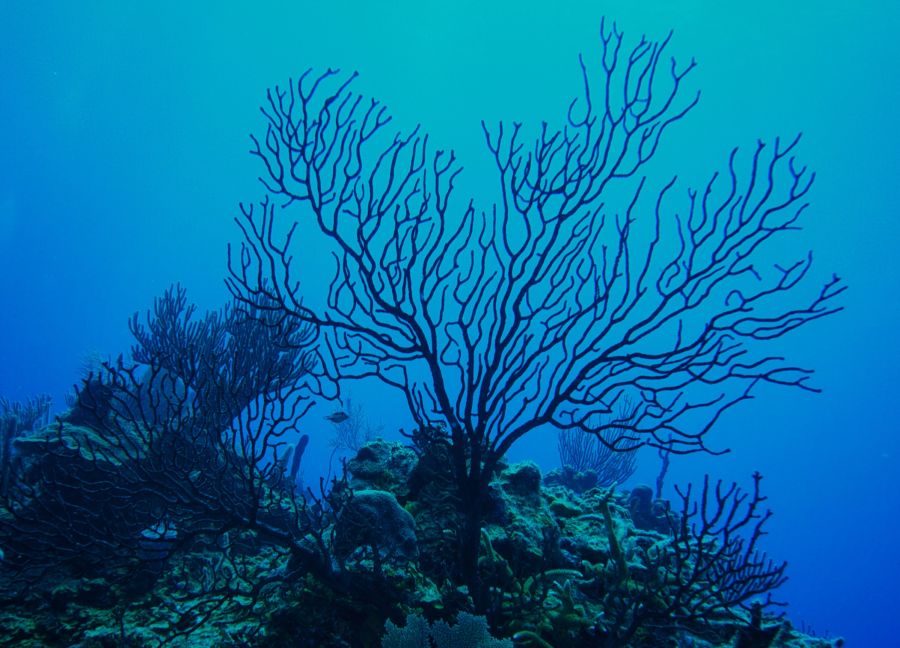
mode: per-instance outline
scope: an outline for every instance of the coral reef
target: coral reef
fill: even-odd
[[[783,579],[783,565],[774,564],[757,551],[755,541],[767,515],[760,513],[759,476],[746,496],[735,486],[704,484],[700,500],[707,500],[710,515],[696,516],[694,489],[682,489],[682,497],[645,525],[646,486],[629,491],[597,488],[579,494],[560,486],[544,486],[538,468],[530,462],[504,466],[491,485],[491,506],[483,528],[479,559],[481,578],[490,585],[487,617],[473,616],[472,598],[454,567],[452,550],[425,560],[424,547],[452,549],[454,543],[440,544],[452,531],[452,509],[430,506],[453,494],[440,492],[440,478],[431,487],[410,488],[433,463],[401,443],[378,440],[364,447],[348,465],[360,467],[362,476],[336,483],[333,513],[318,536],[306,536],[343,565],[340,578],[321,577],[297,567],[294,559],[256,529],[229,532],[215,543],[176,544],[160,560],[149,560],[139,578],[121,579],[121,569],[94,569],[90,575],[58,572],[36,584],[27,596],[16,595],[4,573],[5,604],[0,609],[0,631],[17,645],[331,646],[404,646],[428,636],[435,646],[656,646],[671,642],[692,646],[825,647],[836,643],[803,635],[781,617],[767,614],[766,597]],[[69,425],[56,442],[85,449],[85,430]],[[724,530],[704,523],[718,514],[729,519]],[[373,474],[386,490],[371,490]],[[736,527],[744,525],[750,535],[737,536]],[[659,528],[660,515],[669,522],[666,529]],[[82,469],[93,465],[88,454]]]
[[[644,170],[665,131],[691,111],[698,98],[681,90],[695,64],[662,63],[669,38],[622,49],[622,33],[603,24],[599,80],[582,63],[583,97],[571,103],[560,126],[541,124],[531,145],[521,124],[483,128],[487,148],[498,175],[503,207],[483,208],[453,193],[460,167],[454,152],[434,149],[418,127],[405,134],[386,129],[391,118],[376,100],[365,100],[335,71],[311,74],[267,94],[264,136],[252,138],[267,195],[236,218],[244,239],[229,253],[229,304],[200,318],[178,285],[128,322],[134,341],[130,353],[92,368],[57,421],[27,435],[17,413],[0,401],[0,635],[17,646],[387,646],[406,645],[624,647],[731,645],[758,648],[830,645],[795,631],[774,609],[787,564],[771,560],[759,546],[769,516],[756,473],[750,491],[719,481],[678,487],[672,502],[660,498],[670,454],[708,451],[704,438],[722,414],[768,384],[807,389],[810,372],[769,351],[766,343],[841,309],[835,299],[845,288],[836,276],[805,297],[793,290],[805,279],[812,261],[763,265],[760,249],[796,227],[814,176],[794,160],[796,140],[758,148],[743,164],[737,154],[681,207],[671,205],[673,180],[646,199]],[[415,426],[406,444],[375,439],[359,408],[324,417],[336,426],[334,453],[354,453],[337,476],[301,485],[300,466],[310,439],[299,426],[318,398],[334,402],[351,380],[377,378],[404,397]],[[303,301],[293,240],[298,224],[276,222],[276,203],[307,210],[310,235],[329,247],[337,269],[320,303]],[[509,448],[538,429],[558,429],[564,470],[545,483],[536,463],[507,464]],[[664,451],[655,499],[650,487],[621,488],[633,471],[633,451],[644,445]]]

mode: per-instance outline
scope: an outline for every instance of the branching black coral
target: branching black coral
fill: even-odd
[[[712,487],[707,476],[696,497],[692,485],[678,490],[681,505],[669,514],[670,533],[668,538],[641,549],[637,558],[642,564],[643,576],[630,575],[621,559],[615,586],[606,593],[604,603],[606,618],[606,646],[630,646],[636,634],[649,628],[706,628],[711,637],[716,637],[718,621],[740,619],[738,611],[755,605],[756,613],[777,603],[771,594],[786,581],[786,563],[775,562],[757,547],[764,534],[764,527],[772,512],[760,508],[766,499],[760,492],[761,475],[754,473],[752,492],[746,493],[735,484],[726,487],[720,480]]]
[[[690,113],[699,95],[684,92],[695,62],[680,65],[666,56],[670,38],[624,47],[622,33],[603,25],[598,67],[581,64],[583,91],[557,127],[545,121],[530,132],[521,124],[482,125],[487,148],[496,170],[500,194],[484,206],[455,194],[460,167],[455,152],[435,149],[420,127],[394,132],[385,106],[354,92],[352,75],[306,72],[296,80],[270,90],[263,108],[265,133],[253,139],[252,153],[260,160],[266,196],[258,205],[245,205],[236,221],[244,235],[240,247],[230,251],[230,288],[240,302],[265,301],[277,312],[317,326],[328,374],[339,380],[372,376],[401,391],[418,426],[443,425],[448,431],[465,528],[460,533],[462,567],[472,590],[478,593],[477,554],[486,490],[500,460],[516,441],[541,427],[602,433],[590,423],[632,398],[633,416],[614,425],[621,447],[656,446],[674,453],[707,450],[706,435],[719,418],[765,383],[808,389],[811,371],[768,351],[765,343],[839,310],[834,299],[844,288],[836,276],[807,291],[812,256],[773,265],[761,251],[799,226],[814,175],[794,158],[799,138],[757,144],[748,154],[733,150],[723,169],[698,190],[679,190],[674,179],[654,190],[644,174],[668,130]],[[298,208],[296,219],[306,218],[335,256],[336,270],[323,305],[302,302],[294,253],[296,225],[282,208]]]

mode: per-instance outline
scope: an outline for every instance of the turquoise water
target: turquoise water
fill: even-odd
[[[216,308],[225,298],[225,245],[238,240],[236,203],[259,198],[258,165],[248,154],[248,133],[261,131],[260,104],[267,88],[311,67],[360,71],[357,89],[382,99],[402,127],[420,123],[438,146],[455,148],[466,169],[461,185],[471,193],[489,192],[493,182],[479,122],[558,120],[579,88],[578,53],[595,65],[600,17],[615,20],[628,37],[661,37],[674,28],[671,52],[681,60],[697,59],[689,88],[703,91],[698,107],[670,132],[654,166],[663,182],[674,173],[695,186],[723,164],[731,147],[803,132],[798,157],[818,173],[803,233],[791,237],[784,256],[815,250],[814,284],[837,272],[851,288],[841,299],[846,311],[784,338],[782,348],[798,364],[815,367],[822,395],[770,389],[723,419],[709,440],[714,447],[733,449],[727,457],[686,457],[672,463],[671,482],[704,474],[747,481],[753,469],[762,471],[774,516],[765,545],[772,555],[789,561],[790,580],[782,591],[793,619],[861,646],[895,646],[900,630],[891,604],[900,569],[896,551],[900,442],[894,413],[898,383],[898,296],[896,176],[900,168],[900,126],[897,119],[900,10],[891,3],[752,3],[673,2],[525,3],[315,3],[274,3],[256,10],[159,2],[137,10],[114,3],[32,3],[0,7],[0,152],[0,295],[0,395],[15,399],[49,391],[60,408],[86,353],[119,354],[131,345],[125,320],[174,282],[181,282],[201,308]],[[400,404],[365,384],[353,394],[389,432],[410,423]],[[537,433],[514,449],[514,458],[554,455],[555,438]],[[325,425],[317,414],[308,425],[312,458],[326,458]],[[331,269],[312,256],[308,272],[329,278]],[[649,482],[657,470],[649,453],[638,476]]]

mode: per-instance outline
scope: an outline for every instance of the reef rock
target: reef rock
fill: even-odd
[[[335,527],[334,552],[339,559],[345,559],[359,549],[378,551],[382,559],[401,562],[413,561],[418,555],[418,550],[414,519],[406,510],[402,508],[393,494],[382,490],[360,490],[354,492],[352,499],[348,502]]]
[[[405,444],[378,439],[364,445],[346,465],[352,477],[351,485],[354,490],[372,490],[387,491],[394,494],[399,499],[403,500],[408,496],[409,490],[408,484],[410,476],[418,460],[414,451]]]

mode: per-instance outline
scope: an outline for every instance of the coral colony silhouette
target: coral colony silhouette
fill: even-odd
[[[91,369],[65,411],[50,424],[46,400],[0,405],[2,635],[15,645],[413,646],[648,646],[677,641],[680,645],[825,646],[833,643],[797,632],[781,615],[774,592],[785,580],[786,566],[759,549],[769,516],[758,473],[747,490],[721,481],[678,487],[671,502],[644,485],[625,490],[638,447],[658,448],[667,468],[671,454],[719,450],[706,442],[718,419],[765,384],[812,390],[811,371],[771,352],[769,342],[838,310],[839,279],[810,287],[811,255],[797,261],[769,260],[768,243],[799,227],[814,176],[793,157],[799,138],[732,151],[723,168],[697,190],[644,176],[667,131],[685,118],[700,97],[684,90],[695,63],[679,64],[665,54],[669,38],[624,47],[622,33],[603,24],[597,63],[580,61],[584,88],[559,125],[481,124],[500,187],[493,203],[458,195],[455,184],[462,169],[454,152],[435,149],[420,127],[395,131],[386,107],[353,91],[354,74],[308,72],[267,94],[264,131],[252,140],[266,194],[236,218],[243,240],[229,251],[230,304],[201,318],[177,285],[129,323],[135,342],[129,354]],[[337,399],[351,380],[374,377],[402,394],[416,426],[401,442],[373,439],[361,409],[343,406],[321,415],[336,429],[332,446],[350,455],[338,477],[304,486],[300,467],[308,442],[301,422],[317,401]],[[532,462],[511,465],[503,458],[514,442],[537,430],[556,432],[566,475],[545,482]],[[322,303],[305,300],[304,250],[314,245],[332,252],[336,269]]]

